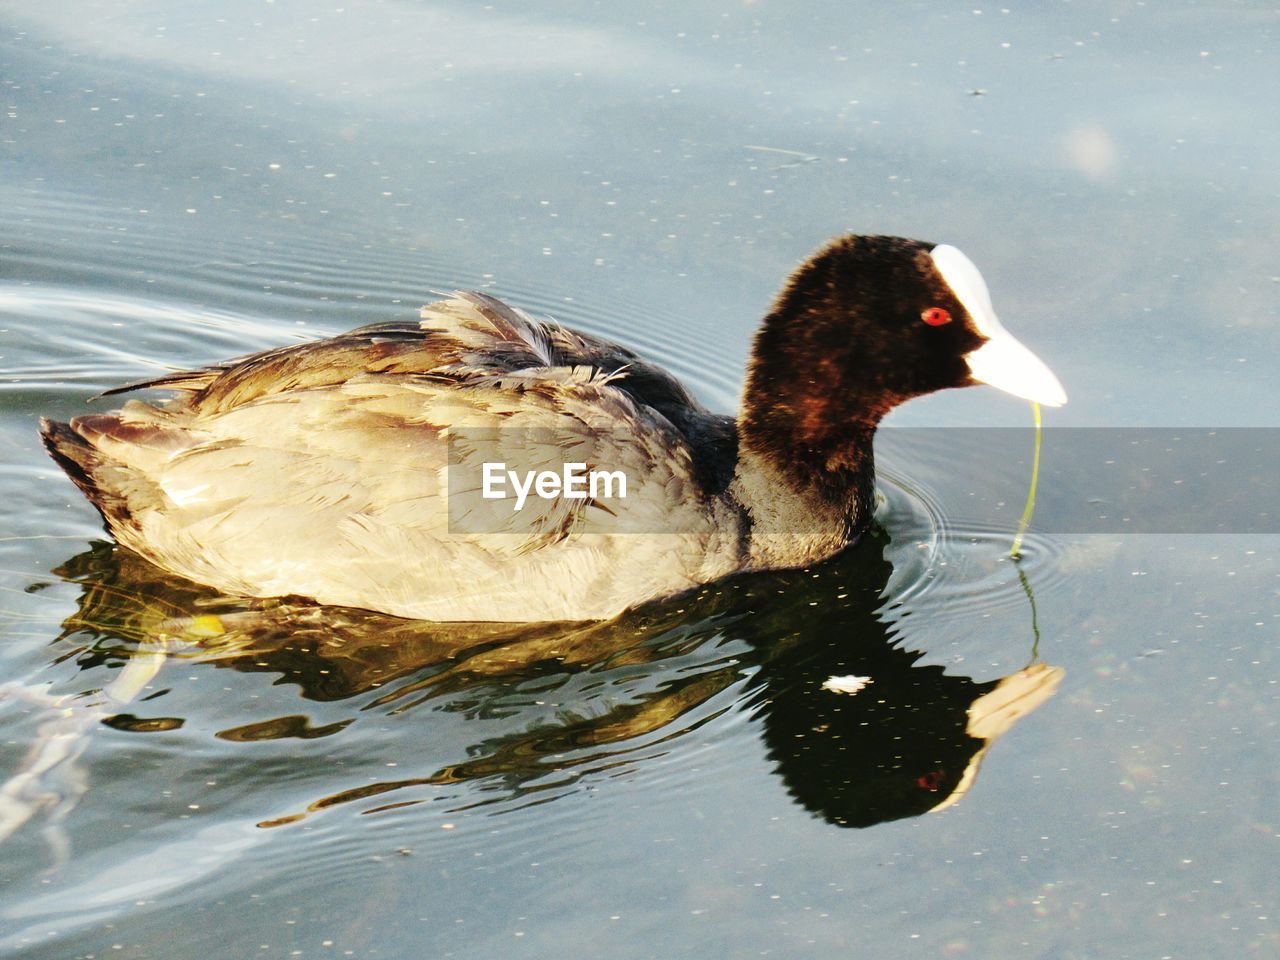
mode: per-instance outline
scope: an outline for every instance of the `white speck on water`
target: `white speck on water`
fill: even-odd
[[[837,693],[850,694],[856,694],[874,681],[869,677],[850,675],[843,676],[832,676],[822,683],[822,689]]]

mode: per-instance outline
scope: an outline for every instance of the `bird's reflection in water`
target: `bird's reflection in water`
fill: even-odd
[[[967,790],[987,749],[1014,721],[1052,696],[1062,670],[1037,664],[999,680],[980,682],[924,665],[881,616],[889,573],[883,536],[869,535],[839,558],[812,570],[741,577],[598,624],[435,624],[300,603],[232,600],[163,573],[124,549],[101,543],[56,571],[82,587],[78,613],[65,622],[62,638],[84,669],[156,652],[250,672],[271,671],[313,701],[349,701],[351,718],[313,726],[303,714],[253,719],[217,734],[226,741],[342,736],[359,717],[419,710],[462,711],[477,723],[474,743],[424,776],[336,789],[294,814],[263,821],[263,827],[288,823],[335,804],[368,800],[368,812],[420,802],[423,787],[474,780],[504,799],[533,801],[537,793],[590,772],[670,751],[673,739],[729,710],[748,710],[789,793],[808,810],[834,824],[862,827],[947,806]],[[183,718],[138,718],[133,711],[161,707],[155,698],[103,718],[118,729],[171,729]]]

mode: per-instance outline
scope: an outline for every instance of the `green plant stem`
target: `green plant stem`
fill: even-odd
[[[1014,560],[1019,559],[1023,540],[1033,515],[1040,463],[1042,428],[1041,410],[1039,404],[1032,401],[1034,420],[1034,452],[1030,487],[1027,500],[1008,556]]]

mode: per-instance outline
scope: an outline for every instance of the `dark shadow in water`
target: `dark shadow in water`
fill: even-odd
[[[788,792],[808,810],[834,824],[863,827],[944,807],[966,792],[989,745],[1015,721],[1052,695],[1062,671],[1038,664],[997,681],[979,682],[916,663],[922,655],[902,647],[897,625],[883,619],[883,592],[890,573],[883,536],[869,536],[839,558],[814,569],[738,577],[673,601],[654,603],[604,624],[432,624],[300,602],[234,600],[165,574],[124,549],[100,542],[55,572],[82,587],[78,613],[66,620],[60,640],[83,668],[126,663],[144,650],[248,672],[272,672],[313,701],[351,701],[352,718],[316,726],[299,714],[249,722],[217,734],[229,742],[340,735],[367,710],[379,716],[421,708],[464,713],[478,732],[464,756],[424,777],[360,785],[319,798],[303,812],[263,822],[263,827],[289,823],[328,806],[394,794],[365,813],[420,801],[420,787],[477,781],[493,800],[526,803],[552,798],[582,775],[670,752],[670,741],[729,710],[749,710]],[[138,718],[143,703],[136,699],[105,720],[120,730],[171,730],[181,718]]]

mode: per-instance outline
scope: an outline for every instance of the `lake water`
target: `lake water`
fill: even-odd
[[[1244,447],[1274,457],[1279,344],[1277,10],[1253,3],[637,3],[188,2],[63,0],[0,11],[0,632],[0,825],[0,955],[19,957],[890,957],[1179,958],[1280,956],[1279,552],[1270,468],[1223,465],[1203,429],[1237,428]],[[434,292],[482,286],[528,310],[625,341],[679,374],[712,408],[734,410],[750,333],[784,276],[811,248],[840,231],[892,233],[959,245],[982,267],[1002,317],[1061,376],[1072,402],[1047,414],[1041,513],[1019,565],[1005,559],[1030,474],[1030,411],[995,390],[946,391],[899,409],[881,435],[881,529],[844,556],[813,570],[735,580],[596,628],[441,628],[359,613],[235,602],[165,576],[105,542],[96,515],[41,450],[35,421],[109,406],[93,394],[122,382],[376,321],[412,318]],[[1117,481],[1109,450],[1194,429],[1200,445],[1175,476],[1154,452]],[[992,742],[974,738],[973,718],[1011,688],[1038,705]],[[1133,535],[1113,505],[1133,491],[1155,519]]]

